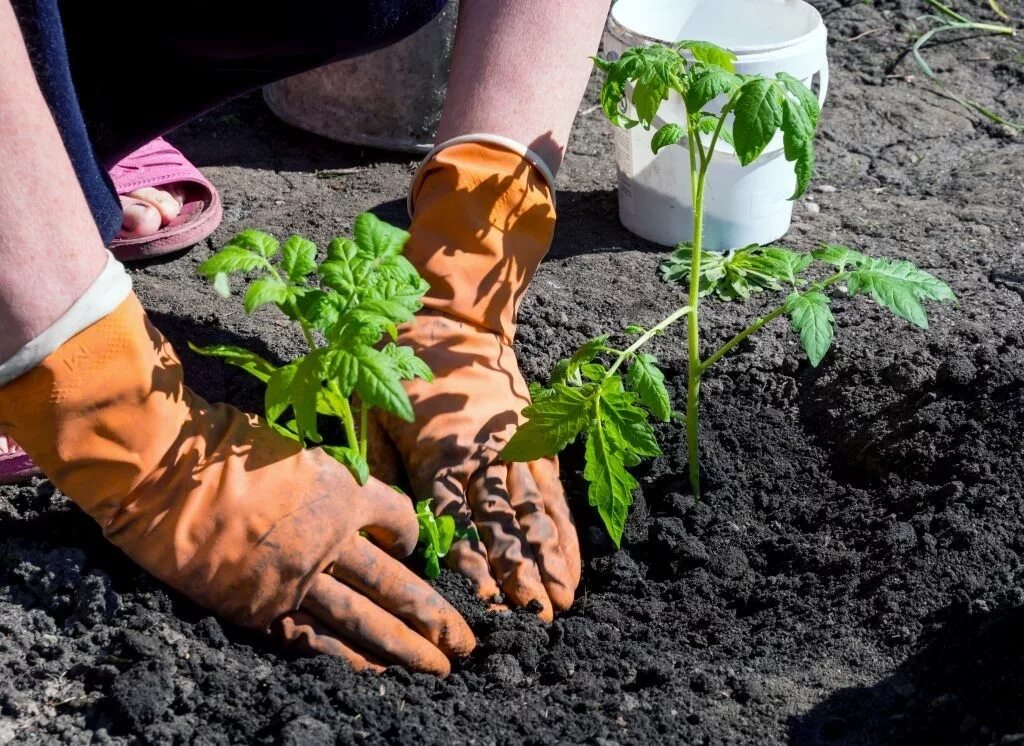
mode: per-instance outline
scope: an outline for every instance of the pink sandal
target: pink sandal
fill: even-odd
[[[132,191],[146,187],[164,187],[171,184],[181,184],[186,190],[185,201],[178,216],[154,234],[144,237],[114,239],[109,248],[119,261],[133,261],[153,258],[190,247],[206,238],[218,227],[222,218],[222,207],[220,195],[215,188],[184,155],[162,138],[157,138],[118,162],[109,172],[118,194],[125,195]]]
[[[160,137],[122,159],[109,172],[118,194],[124,194],[146,187],[162,187],[172,184],[181,184],[187,193],[179,216],[154,234],[144,237],[114,240],[109,248],[120,261],[132,261],[153,258],[187,248],[203,240],[217,228],[222,218],[221,199],[215,187],[175,148]],[[38,467],[19,446],[0,432],[0,485],[20,483],[40,474]]]
[[[39,469],[27,454],[14,442],[0,432],[0,485],[26,482],[30,477],[40,475]]]

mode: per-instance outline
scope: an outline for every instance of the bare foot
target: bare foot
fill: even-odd
[[[151,235],[177,217],[184,202],[185,190],[178,185],[171,184],[165,189],[146,187],[120,196],[123,209],[123,222],[117,238],[139,238]]]

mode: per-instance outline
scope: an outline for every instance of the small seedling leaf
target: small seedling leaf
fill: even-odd
[[[674,44],[674,48],[688,50],[695,60],[724,70],[731,73],[735,70],[734,63],[737,58],[735,54],[726,49],[706,41],[692,40],[684,40]]]
[[[188,346],[196,353],[204,356],[218,358],[229,364],[241,368],[262,382],[267,382],[276,370],[275,366],[260,356],[244,348],[230,345],[213,345],[205,347],[199,347],[189,341]]]
[[[662,148],[674,145],[686,136],[686,130],[678,124],[671,123],[665,125],[658,130],[653,137],[651,143],[651,148],[654,153],[658,153]]]
[[[633,492],[638,484],[626,469],[623,452],[615,446],[609,437],[604,423],[599,423],[588,431],[586,442],[584,477],[589,482],[588,497],[590,505],[596,508],[615,546],[619,548],[629,508],[633,500]]]
[[[642,353],[636,355],[631,361],[626,380],[628,387],[638,395],[641,401],[651,412],[655,417],[664,422],[668,422],[671,415],[671,406],[669,394],[664,382],[665,378],[663,373],[657,366],[657,360],[653,355]]]
[[[389,342],[382,350],[392,361],[400,377],[404,380],[422,379],[428,381],[434,381],[434,376],[428,365],[422,360],[416,356],[414,351],[411,347],[397,345]]]
[[[397,256],[401,253],[409,237],[408,232],[386,223],[371,213],[363,213],[356,217],[353,230],[358,256],[367,259],[374,259]]]
[[[317,269],[316,257],[317,249],[314,243],[298,235],[293,235],[283,244],[281,265],[290,280],[294,283],[304,282],[305,278]]]
[[[840,245],[825,245],[811,252],[813,258],[824,263],[835,266],[840,272],[844,271],[848,266],[856,267],[868,261],[868,257],[861,253]]]
[[[369,405],[378,407],[408,422],[412,422],[414,418],[411,402],[401,383],[401,377],[391,358],[383,352],[368,345],[363,345],[353,348],[352,352],[359,362],[356,390],[363,402]]]
[[[782,122],[784,154],[787,161],[793,162],[797,181],[795,190],[790,199],[795,200],[804,194],[810,182],[813,173],[814,159],[814,149],[813,145],[814,127],[804,109],[793,98],[783,97],[783,118]]]
[[[528,462],[555,455],[575,439],[586,424],[591,398],[597,387],[590,383],[581,388],[575,388],[559,383],[552,387],[553,394],[537,400],[522,411],[527,422],[521,424],[500,454],[503,460],[514,462]]]
[[[354,448],[347,447],[324,445],[320,447],[329,455],[347,468],[360,485],[365,485],[369,481],[370,473],[369,466],[366,459]]]
[[[248,272],[266,266],[266,260],[259,254],[235,245],[229,245],[222,249],[199,265],[197,269],[199,274],[213,280],[216,275],[222,274],[226,275],[241,272]]]
[[[812,366],[817,367],[830,348],[834,337],[834,319],[829,306],[830,298],[822,292],[812,290],[805,293],[792,293],[786,298],[785,309],[790,318],[792,329],[800,335],[801,342]]]
[[[285,304],[290,297],[289,288],[277,278],[272,276],[267,276],[258,279],[251,283],[245,295],[244,302],[244,309],[247,314],[253,313],[258,307],[270,303],[281,305]]]
[[[733,134],[734,146],[741,164],[747,166],[759,157],[782,124],[782,96],[772,81],[761,78],[750,78],[743,85],[733,108],[734,117]]]
[[[727,70],[720,67],[708,67],[699,70],[693,74],[689,82],[684,99],[688,113],[692,115],[697,114],[711,101],[722,94],[730,93],[741,85],[741,79]]]
[[[272,258],[279,251],[279,243],[274,237],[264,232],[253,229],[247,229],[242,231],[231,240],[230,244],[255,253],[266,259]]]

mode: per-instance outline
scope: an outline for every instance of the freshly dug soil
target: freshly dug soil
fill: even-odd
[[[817,179],[796,213],[788,244],[801,250],[836,241],[876,255],[909,258],[953,285],[960,305],[930,308],[932,329],[914,330],[861,298],[836,302],[837,345],[818,369],[810,368],[784,321],[777,322],[714,370],[705,383],[702,438],[707,496],[697,505],[687,496],[681,427],[658,428],[667,455],[636,471],[642,484],[620,552],[603,537],[585,500],[577,450],[563,461],[587,561],[577,604],[549,626],[525,613],[485,616],[460,579],[447,573],[438,584],[468,615],[481,641],[479,652],[444,681],[394,670],[380,676],[354,674],[338,659],[290,659],[259,639],[222,625],[148,576],[103,541],[97,527],[44,480],[23,488],[0,488],[0,743],[555,743],[1024,744],[1024,738],[1024,319],[1024,140],[941,97],[905,57],[923,2],[817,0],[831,31],[832,86],[820,136]],[[387,219],[403,221],[401,199],[415,165],[411,159],[331,144],[281,126],[253,96],[199,120],[171,137],[222,189],[227,219],[206,247],[134,271],[137,289],[158,324],[177,345],[236,340],[280,359],[300,352],[300,339],[271,311],[246,318],[237,300],[221,301],[195,275],[195,265],[242,226],[322,240],[349,231],[355,214],[371,208]],[[526,377],[541,380],[556,360],[592,334],[661,319],[682,293],[657,279],[664,251],[628,235],[618,224],[611,143],[591,89],[559,180],[561,220],[556,242],[524,305],[518,348]],[[974,39],[938,47],[928,54],[936,70],[986,104],[1024,120],[1024,70],[1019,43]],[[189,382],[205,396],[257,408],[261,390],[243,374],[185,353]],[[770,303],[763,297],[744,305],[709,302],[702,324],[707,341],[723,340]],[[682,401],[682,331],[655,344]]]

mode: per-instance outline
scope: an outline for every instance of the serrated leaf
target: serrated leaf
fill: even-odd
[[[387,223],[371,213],[361,213],[355,220],[353,229],[358,255],[368,259],[381,258],[400,255],[409,237],[408,232]]]
[[[620,381],[606,381],[601,395],[596,399],[592,418],[603,420],[608,434],[613,440],[615,446],[624,453],[623,462],[628,466],[636,465],[642,457],[654,457],[662,454],[655,437],[654,431],[648,421],[648,413],[636,405],[637,395],[633,392],[621,390],[622,385]],[[592,431],[596,425],[596,421],[592,421],[588,426],[588,431]],[[620,390],[608,390],[613,386]]]
[[[413,349],[407,346],[399,346],[393,343],[388,343],[381,351],[391,359],[400,377],[404,380],[422,379],[428,381],[434,381],[434,376],[426,362],[417,357]]]
[[[625,327],[623,331],[627,334],[637,335],[641,335],[646,333],[647,329],[642,326],[634,324],[630,324]]]
[[[850,294],[865,293],[896,315],[922,328],[928,328],[927,316],[922,304],[922,300],[951,300],[955,298],[948,285],[906,261],[894,261],[870,258],[847,275],[847,282]]]
[[[782,96],[772,81],[760,78],[751,78],[744,83],[733,107],[733,143],[741,165],[747,166],[759,157],[782,124]]]
[[[266,260],[259,254],[238,246],[229,245],[218,252],[200,264],[196,270],[199,274],[212,280],[217,275],[251,271],[258,268],[266,266]]]
[[[279,243],[274,237],[264,232],[253,229],[247,229],[242,231],[238,234],[230,241],[230,245],[234,245],[246,250],[256,253],[266,259],[273,257],[277,252],[279,248]]]
[[[360,485],[366,485],[370,476],[369,466],[365,458],[355,449],[350,447],[346,447],[323,445],[321,447],[326,453],[347,468]]]
[[[658,130],[653,137],[651,143],[652,151],[656,154],[663,148],[677,144],[682,138],[686,136],[686,131],[681,125],[669,123],[665,125]]]
[[[812,178],[814,162],[814,150],[813,146],[814,128],[806,113],[795,100],[785,97],[783,101],[783,115],[782,122],[784,153],[786,160],[794,163],[794,169],[796,176],[796,185],[794,193],[790,197],[791,201],[797,199],[804,194]]]
[[[317,329],[326,330],[336,324],[340,316],[338,306],[339,297],[320,290],[308,289],[300,291],[296,298],[296,304],[303,319],[311,326]]]
[[[792,329],[800,335],[801,342],[812,366],[817,367],[820,362],[831,347],[834,335],[834,319],[829,306],[830,300],[828,296],[818,291],[812,290],[805,293],[791,293],[785,300],[785,310],[791,321]]]
[[[711,101],[721,95],[734,91],[741,83],[741,79],[727,70],[717,67],[707,67],[693,74],[689,82],[684,99],[688,113],[692,115],[698,113]]]
[[[324,284],[347,297],[354,291],[356,282],[351,265],[347,260],[328,260],[319,266],[317,271]]]
[[[204,356],[218,358],[231,365],[241,368],[262,382],[267,382],[277,369],[274,365],[260,356],[244,348],[230,345],[213,345],[205,347],[198,347],[189,341],[188,345],[192,351]]]
[[[276,370],[268,379],[264,399],[265,415],[268,421],[275,423],[291,404],[291,389],[298,367],[298,363],[294,362]]]
[[[671,406],[669,394],[664,382],[664,374],[657,366],[657,360],[653,355],[642,353],[635,356],[630,364],[626,378],[627,386],[639,396],[641,401],[651,412],[655,417],[664,422],[668,422],[671,415]]]
[[[859,266],[868,260],[868,257],[861,253],[840,245],[824,245],[821,247],[811,252],[812,257],[817,260],[837,267],[840,272],[844,271],[849,266]]]
[[[633,500],[633,492],[638,484],[626,469],[621,452],[613,446],[603,426],[598,426],[588,432],[586,440],[584,478],[589,482],[588,497],[589,504],[597,509],[608,532],[615,546],[619,548],[629,509]]]
[[[592,382],[599,382],[604,379],[608,369],[603,365],[599,363],[592,362],[581,365],[579,369],[583,379]]]
[[[342,347],[333,347],[326,350],[322,356],[322,374],[323,378],[330,381],[345,398],[349,396],[358,388],[360,360],[354,352]]]
[[[800,81],[788,73],[778,72],[776,77],[787,93],[795,98],[806,114],[813,130],[817,127],[820,116],[820,107],[816,96]]]
[[[720,68],[731,73],[735,71],[734,63],[737,58],[735,54],[726,49],[706,41],[692,40],[685,40],[674,43],[675,48],[688,50],[695,60]]]
[[[356,390],[364,404],[378,407],[408,422],[414,421],[414,414],[410,400],[402,385],[400,375],[391,359],[381,351],[367,345],[356,346],[352,351],[359,363]]]
[[[639,121],[645,127],[651,126],[663,101],[667,99],[669,88],[660,79],[649,77],[644,80],[638,80],[634,86],[631,99],[636,110]]]
[[[251,314],[260,306],[271,303],[280,305],[286,303],[289,298],[289,288],[274,276],[268,276],[256,280],[252,282],[246,292],[244,299],[244,309],[247,314]]]
[[[575,439],[586,424],[591,399],[597,388],[592,384],[579,388],[572,388],[562,384],[555,384],[552,388],[553,394],[536,401],[522,411],[526,421],[519,426],[501,453],[502,459],[512,462],[527,462],[556,455]]]
[[[782,247],[770,246],[763,249],[755,255],[763,259],[757,264],[757,268],[770,273],[775,277],[792,285],[796,285],[799,279],[799,275],[808,267],[813,260],[812,255],[796,252]]]
[[[379,298],[371,298],[360,303],[357,310],[364,314],[370,314],[378,316],[394,324],[401,324],[412,320],[414,314],[404,303],[394,300]]]
[[[327,252],[327,257],[328,261],[334,261],[351,262],[355,257],[358,251],[357,245],[352,239],[345,237],[337,237],[330,242]]]
[[[322,438],[318,430],[317,415],[318,394],[322,389],[322,354],[318,349],[298,361],[297,369],[291,383],[290,397],[300,437],[314,443],[320,443]]]
[[[291,281],[297,283],[302,281],[317,269],[316,257],[317,249],[314,243],[298,235],[293,235],[283,244],[281,265]]]

